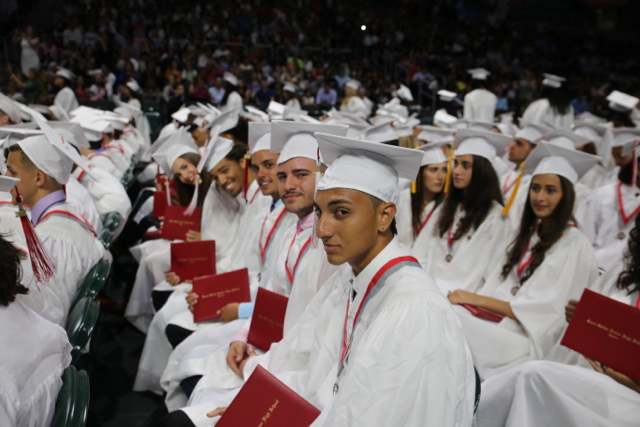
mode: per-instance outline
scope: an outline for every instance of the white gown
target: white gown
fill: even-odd
[[[242,96],[236,91],[235,91],[231,93],[227,99],[227,102],[225,106],[221,107],[222,112],[226,112],[232,110],[239,107],[241,112],[243,108],[243,103]]]
[[[592,244],[598,266],[606,270],[621,262],[630,230],[634,227],[634,214],[640,207],[640,190],[636,187],[631,187],[622,183],[620,189],[625,216],[631,216],[625,225],[622,220],[622,215],[618,206],[618,182],[598,188],[593,191],[574,212],[578,224]]]
[[[518,189],[518,191],[509,210],[508,214],[514,233],[517,233],[526,201],[527,200],[532,177],[530,174],[523,174]],[[500,180],[501,189],[503,196],[503,201],[506,206],[515,188],[515,182],[518,176],[517,171],[512,170]]]
[[[569,113],[562,115],[555,114],[547,98],[543,98],[532,102],[526,109],[523,114],[522,119],[533,123],[545,125],[553,125],[554,127],[571,130],[574,123],[574,114],[573,107],[569,104]]]
[[[362,99],[357,96],[352,96],[349,100],[345,106],[345,104],[341,105],[340,110],[359,115],[360,116],[366,119],[371,113],[371,109]],[[408,111],[407,114],[408,117]]]
[[[102,232],[103,224],[99,212],[88,190],[81,184],[79,182],[74,175],[71,175],[65,186],[68,202],[75,207],[77,211],[91,224],[98,235]]]
[[[487,89],[479,88],[468,93],[464,99],[464,109],[463,118],[466,120],[493,122],[495,117],[495,111],[497,103],[497,96]]]
[[[411,188],[401,190],[398,203],[398,211],[396,215],[396,224],[398,232],[398,241],[402,244],[411,252],[416,238],[412,223],[413,218],[411,206]],[[420,216],[421,225],[429,216],[429,221],[435,218],[435,212],[431,213],[435,206],[435,201],[430,201],[425,207]]]
[[[68,113],[79,107],[79,104],[74,92],[70,87],[64,87],[57,93],[54,99],[54,105],[58,105],[62,108]]]
[[[118,167],[115,161],[111,157],[108,153],[102,152],[95,152],[86,157],[89,163],[94,167],[99,168],[110,174],[114,177],[119,181],[121,180],[124,174]]]
[[[502,206],[493,200],[492,206],[484,221],[476,231],[472,230],[453,243],[451,262],[446,262],[446,257],[449,253],[446,232],[444,237],[438,236],[436,226],[443,207],[438,207],[432,218],[417,238],[412,252],[425,270],[434,280],[443,293],[459,289],[471,292],[476,292],[503,257],[506,252],[512,230],[509,218],[501,215]],[[459,205],[455,215],[456,222],[463,218],[464,214]]]
[[[64,330],[39,316],[20,302],[16,300],[7,307],[0,306],[0,326],[3,332],[0,336],[0,371],[0,425],[10,427],[30,427],[49,426],[53,417],[58,393],[62,385],[62,372],[71,362],[71,348]]]
[[[512,289],[519,287],[519,282],[514,268],[503,282],[501,276],[502,268],[506,261],[506,255],[492,270],[484,285],[478,290],[478,294],[509,302],[511,308],[518,321],[506,317],[499,323],[484,320],[474,316],[461,306],[456,307],[456,311],[459,316],[473,354],[476,368],[482,379],[489,378],[526,361],[543,359],[549,352],[560,336],[566,324],[564,309],[569,299],[579,299],[583,289],[591,284],[597,277],[597,271],[592,250],[588,241],[576,227],[567,227],[561,238],[548,250],[542,263],[516,293],[512,295]],[[531,248],[538,242],[537,235],[531,240]]]

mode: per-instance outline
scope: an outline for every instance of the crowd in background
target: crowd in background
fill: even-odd
[[[610,41],[595,34],[572,34],[535,25],[512,22],[496,10],[487,14],[485,18],[472,21],[459,1],[442,0],[434,4],[406,1],[365,9],[338,3],[330,7],[317,0],[298,3],[251,0],[232,4],[220,1],[166,1],[161,3],[144,0],[121,2],[111,0],[87,3],[77,0],[66,0],[52,18],[52,30],[39,35],[30,27],[16,31],[13,41],[22,46],[21,66],[10,68],[9,94],[15,99],[27,103],[50,104],[58,89],[52,83],[52,70],[57,66],[68,68],[78,76],[73,88],[79,101],[110,99],[118,85],[132,78],[139,82],[141,100],[179,104],[191,101],[223,103],[226,90],[222,75],[228,70],[239,78],[238,90],[244,102],[263,107],[273,100],[285,103],[290,95],[281,90],[286,82],[294,83],[298,89],[297,98],[302,106],[320,105],[326,108],[341,103],[346,82],[352,77],[362,83],[361,93],[377,104],[388,101],[400,82],[409,85],[415,95],[420,85],[429,92],[439,88],[455,91],[460,99],[471,90],[468,69],[482,66],[492,72],[488,88],[498,96],[497,111],[514,111],[519,116],[530,102],[540,97],[541,73],[549,72],[569,78],[575,114],[588,110],[596,114],[607,116],[605,96],[614,89],[633,94],[638,92],[638,79],[633,72],[638,63],[633,58],[633,47]]]

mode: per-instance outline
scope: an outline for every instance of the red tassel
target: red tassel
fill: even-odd
[[[64,191],[65,196],[67,195],[66,190],[66,184],[63,184],[62,187],[63,193]]]
[[[16,214],[20,219],[24,233],[34,276],[36,279],[36,283],[46,284],[53,276],[55,271],[55,265],[54,261],[38,237],[35,230],[24,209],[22,203],[23,200],[15,186],[16,192],[16,200],[18,203],[19,210]]]
[[[249,182],[249,172],[251,155],[249,153],[249,147],[247,147],[247,154],[245,154],[244,159],[244,178],[242,191],[242,195],[245,200],[247,199],[247,194],[249,185],[248,180]]]

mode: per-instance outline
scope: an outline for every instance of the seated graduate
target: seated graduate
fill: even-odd
[[[424,152],[419,173],[411,188],[402,190],[399,197],[399,211],[397,216],[398,236],[399,241],[411,250],[416,239],[429,221],[436,218],[434,214],[444,199],[443,189],[447,172],[447,159],[442,150],[442,145],[447,145],[451,141],[446,141],[442,143],[431,143],[418,148]]]
[[[637,158],[632,158],[632,154],[637,155],[634,145],[640,137],[640,129],[626,128],[614,129],[614,149],[618,149],[620,157],[627,160],[621,168],[616,182],[600,187],[592,192],[576,210],[576,217],[582,230],[593,245],[598,266],[606,270],[611,268],[622,261],[622,255],[625,247],[629,232],[633,226],[633,220],[640,210],[640,198],[636,196],[640,187]]]
[[[415,243],[412,251],[425,270],[435,281],[443,292],[460,288],[474,293],[480,286],[504,253],[511,231],[509,218],[502,215],[502,196],[500,191],[498,177],[493,166],[497,152],[501,152],[509,145],[511,138],[500,134],[476,130],[462,129],[457,132],[454,168],[449,174],[452,178],[450,192],[437,212],[437,217],[429,221]]]
[[[2,383],[0,390],[0,426],[49,426],[52,420],[58,393],[62,385],[62,372],[71,362],[71,348],[65,331],[60,327],[39,316],[15,297],[29,293],[27,288],[21,284],[21,253],[13,245],[0,235],[0,323],[2,330],[0,337],[0,376]]]
[[[27,240],[28,249],[34,268],[34,275],[39,282],[42,277],[50,278],[54,273],[39,267],[44,265],[55,266],[55,274],[60,287],[55,291],[63,305],[62,312],[67,313],[80,285],[93,267],[104,255],[104,249],[91,225],[67,202],[64,187],[70,175],[74,162],[90,175],[90,171],[79,154],[42,120],[38,119],[41,128],[46,134],[24,139],[9,147],[9,154],[7,162],[7,176],[21,179],[11,191],[14,203],[19,204],[23,203],[31,207],[31,223],[36,234],[50,258],[47,263],[47,256],[39,257],[37,248]]]
[[[317,357],[308,366],[311,389],[295,390],[323,412],[312,426],[377,426],[470,425],[473,410],[475,381],[471,358],[463,333],[450,304],[434,283],[396,239],[395,218],[399,190],[397,178],[415,179],[421,160],[413,150],[315,133],[324,159],[330,166],[316,188],[317,235],[323,242],[329,262],[335,265],[346,264],[336,273],[333,286],[342,297],[338,307],[329,304],[330,318],[324,318],[324,305],[317,316],[324,322],[317,323],[315,333],[322,338],[315,340],[311,353]],[[220,408],[208,414],[213,418],[225,410]],[[183,418],[183,425],[196,425]]]
[[[588,154],[540,142],[528,159],[526,169],[532,176],[528,200],[523,213],[518,234],[502,261],[496,264],[482,287],[475,293],[459,289],[449,293],[448,298],[454,304],[466,304],[488,310],[505,317],[498,323],[475,317],[462,307],[457,309],[474,357],[474,363],[481,377],[485,379],[526,361],[544,358],[564,329],[564,306],[569,299],[577,296],[597,278],[597,271],[592,250],[587,239],[576,227],[572,214],[574,199],[573,187],[580,177],[596,164],[599,158]]]
[[[488,426],[537,426],[547,423],[565,426],[604,426],[629,427],[637,425],[640,414],[640,379],[633,379],[609,367],[603,366],[590,359],[580,356],[580,360],[568,364],[545,361],[534,361],[525,363],[483,382],[482,396],[474,424],[479,427]],[[629,305],[639,308],[640,272],[640,217],[636,217],[634,227],[631,231],[623,263],[608,271],[592,286],[592,290]],[[579,302],[573,301],[566,307],[567,321],[571,318]]]

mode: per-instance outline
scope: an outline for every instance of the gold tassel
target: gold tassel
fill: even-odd
[[[444,188],[444,195],[448,195],[450,187],[450,184],[452,173],[454,157],[454,144],[453,141],[450,147],[450,150],[448,162],[448,166],[446,176]]]
[[[417,185],[416,181],[412,181],[411,184],[411,192],[412,194],[416,194],[417,192]]]
[[[515,183],[514,187],[507,203],[504,207],[502,211],[502,216],[507,216],[510,209],[514,201],[517,194],[523,173],[524,169],[524,161],[520,166],[518,172],[518,176]]]

